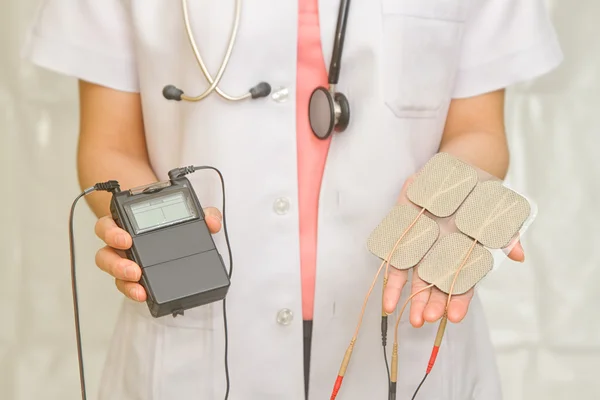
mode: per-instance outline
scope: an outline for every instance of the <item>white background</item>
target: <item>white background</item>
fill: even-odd
[[[600,400],[600,230],[600,2],[596,0],[554,0],[551,8],[566,59],[557,71],[533,82],[510,89],[507,107],[507,127],[512,153],[508,184],[534,198],[539,208],[538,217],[524,238],[525,264],[507,263],[484,282],[480,290],[488,315],[501,369],[506,400]],[[1,0],[0,13],[0,253],[0,400],[61,400],[78,399],[79,387],[70,282],[68,227],[69,207],[79,191],[76,181],[75,157],[78,129],[76,81],[29,66],[18,58],[24,32],[37,2],[33,0]],[[88,393],[95,392],[110,334],[121,299],[110,278],[94,267],[94,253],[101,244],[93,235],[94,218],[82,201],[75,218],[78,274],[88,388]]]

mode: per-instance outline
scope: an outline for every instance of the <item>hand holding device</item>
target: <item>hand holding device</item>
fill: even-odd
[[[110,206],[111,216],[100,219],[96,225],[96,233],[108,245],[97,253],[96,261],[99,267],[115,277],[118,289],[134,300],[146,302],[152,317],[158,318],[183,316],[185,311],[222,300],[225,337],[225,368],[226,386],[225,399],[228,398],[230,386],[228,362],[228,343],[226,301],[233,271],[233,257],[227,229],[225,206],[225,183],[221,172],[215,167],[194,165],[170,170],[167,181],[158,182],[122,191],[118,182],[114,180],[97,183],[81,192],[72,203],[69,220],[69,233],[73,302],[82,400],[87,399],[84,371],[76,278],[74,232],[74,211],[79,200],[96,190],[112,193]],[[203,208],[186,176],[200,170],[212,170],[218,174],[223,195],[222,209],[223,215],[223,229],[228,252],[229,268],[227,269],[212,237],[221,227],[220,213],[215,209]],[[125,258],[118,254],[118,250],[125,250]]]
[[[95,226],[95,234],[107,245],[96,252],[96,265],[103,271],[115,278],[115,283],[119,291],[129,298],[136,301],[145,302],[148,297],[143,287],[138,283],[141,277],[141,269],[136,263],[126,258],[124,252],[132,247],[132,238],[126,231],[118,227],[114,220],[110,216],[106,216],[99,219]],[[213,207],[208,207],[203,209],[206,222],[211,234],[215,234],[220,231],[222,217],[220,211]]]

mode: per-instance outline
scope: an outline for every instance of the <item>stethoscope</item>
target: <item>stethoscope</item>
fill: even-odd
[[[311,128],[315,136],[320,139],[327,139],[334,132],[342,132],[347,128],[350,118],[350,110],[349,103],[345,95],[335,90],[339,79],[343,46],[344,43],[350,0],[341,0],[338,16],[333,50],[328,77],[328,88],[321,86],[313,90],[309,102],[309,119]],[[165,86],[163,90],[163,96],[169,100],[196,102],[203,100],[214,91],[224,99],[233,102],[242,100],[263,98],[269,96],[271,92],[271,85],[266,82],[261,82],[249,89],[247,93],[239,96],[231,96],[221,90],[218,86],[229,61],[238,32],[241,10],[241,0],[235,0],[235,18],[225,56],[218,70],[217,75],[213,78],[204,63],[195,40],[191,29],[187,4],[187,0],[181,0],[185,26],[190,44],[196,59],[203,74],[210,85],[202,94],[194,97],[185,95],[182,90],[172,85]]]

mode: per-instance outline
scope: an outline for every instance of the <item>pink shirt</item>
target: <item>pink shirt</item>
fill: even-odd
[[[323,141],[316,138],[311,131],[308,118],[308,106],[310,95],[317,86],[327,86],[327,72],[321,46],[318,7],[318,0],[299,0],[298,45],[297,86],[297,129],[298,175],[300,234],[300,251],[303,315],[303,320],[312,320],[313,313],[316,261],[318,201],[322,176],[329,147],[329,140]]]

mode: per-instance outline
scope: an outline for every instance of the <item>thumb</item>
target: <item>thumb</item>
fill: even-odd
[[[525,256],[524,251],[522,247],[520,242],[518,242],[512,249],[507,256],[514,261],[520,262],[524,262]]]
[[[519,262],[524,262],[525,256],[523,248],[521,244],[520,238],[520,234],[517,234],[515,238],[511,241],[505,250],[505,252],[511,260]]]
[[[221,224],[222,218],[221,212],[216,208],[212,207],[208,207],[203,209],[205,216],[205,220],[209,229],[212,234],[214,234],[220,231],[222,223]]]

